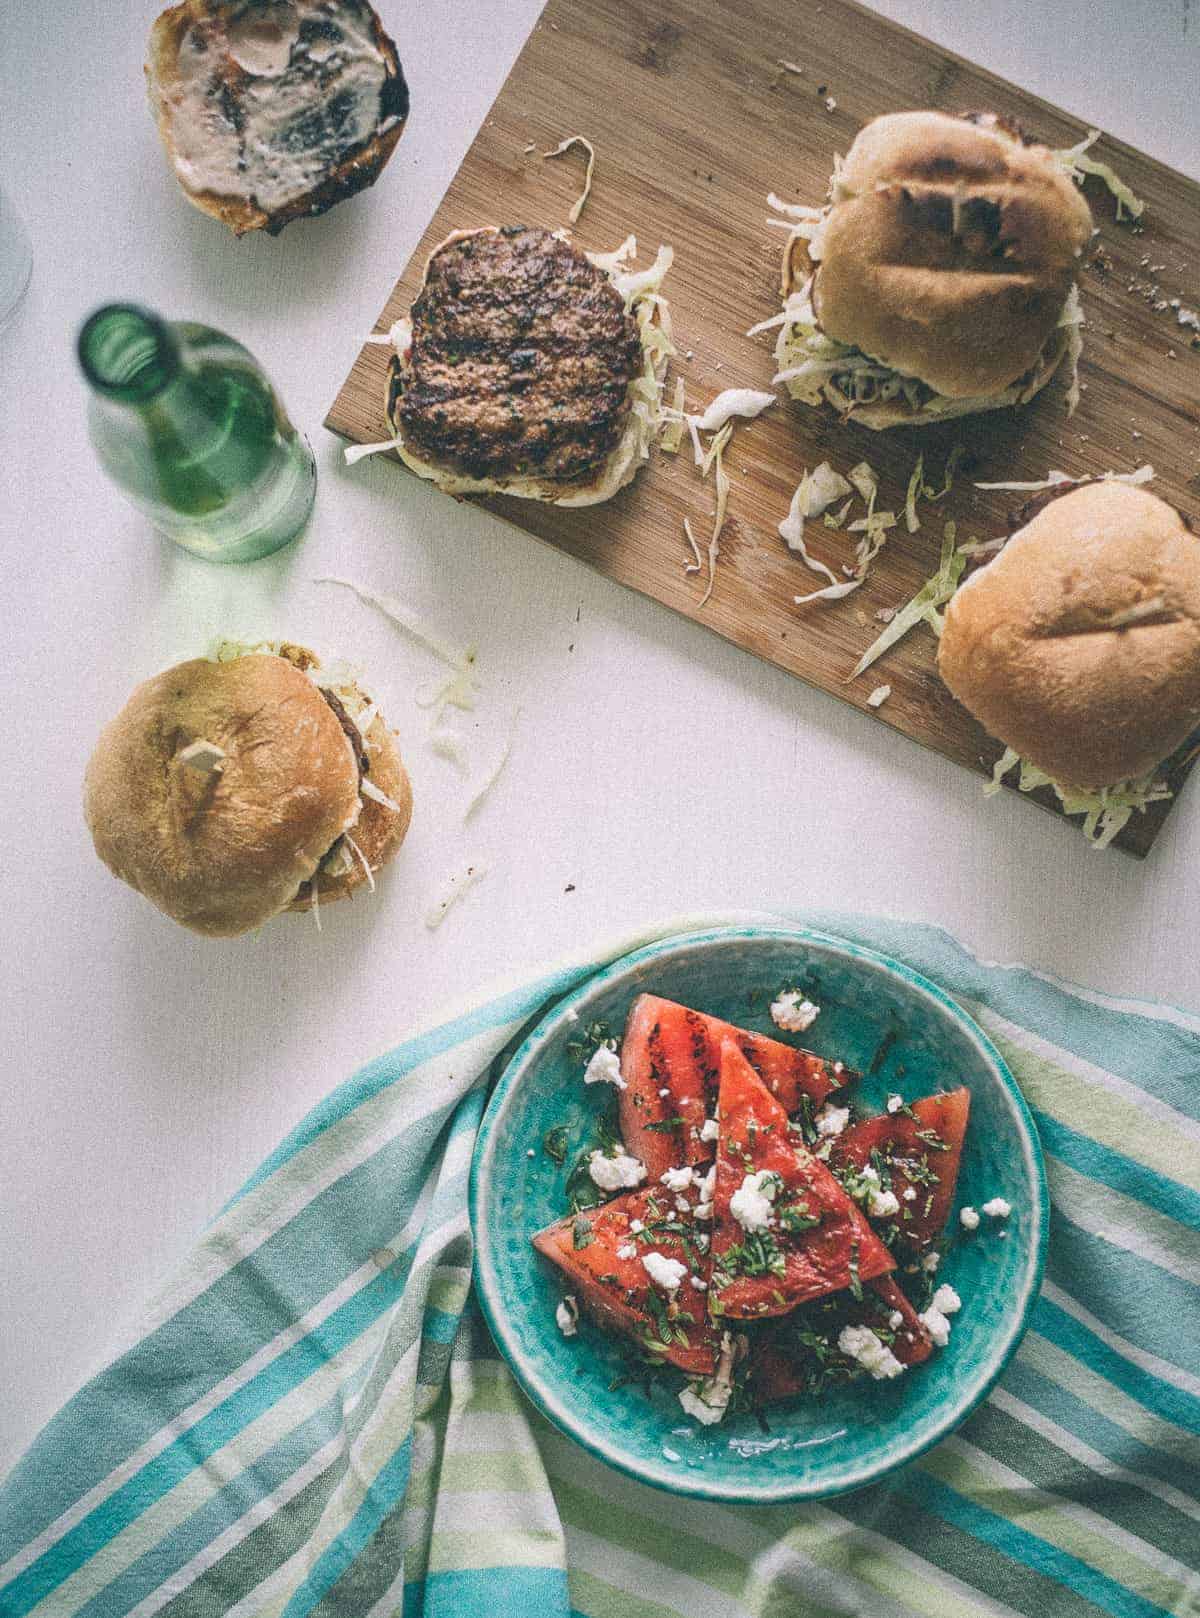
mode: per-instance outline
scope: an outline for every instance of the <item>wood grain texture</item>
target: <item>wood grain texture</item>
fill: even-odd
[[[737,429],[725,461],[733,481],[715,591],[702,610],[703,580],[684,574],[683,516],[707,536],[714,497],[687,455],[655,455],[632,487],[606,505],[570,511],[499,497],[481,502],[510,522],[969,768],[987,774],[1000,749],[949,695],[936,675],[933,637],[922,626],[855,682],[847,677],[880,628],[875,612],[904,602],[936,566],[944,520],[956,520],[959,540],[996,537],[1019,496],[975,491],[970,480],[1036,479],[1055,466],[1074,476],[1155,464],[1156,488],[1200,530],[1200,355],[1168,305],[1173,296],[1192,304],[1200,261],[1200,186],[1124,144],[1105,139],[1102,152],[1147,203],[1139,229],[1115,223],[1113,202],[1096,180],[1087,186],[1099,232],[1080,279],[1087,319],[1081,408],[1067,419],[1062,381],[1054,381],[1025,412],[999,412],[931,430],[873,433],[788,401]],[[1085,133],[1075,119],[848,0],[742,5],[734,15],[703,0],[660,0],[651,7],[610,0],[551,0],[376,324],[382,332],[411,305],[429,251],[453,229],[491,223],[563,224],[582,181],[582,154],[547,164],[539,156],[569,134],[584,134],[597,148],[594,190],[574,234],[585,250],[609,249],[634,231],[645,263],[661,241],[676,249],[667,285],[689,408],[699,408],[725,386],[770,386],[772,335],[749,340],[748,327],[777,310],[781,232],[766,227],[768,190],[794,201],[821,202],[833,160],[869,118],[902,108],[987,109],[1015,117],[1036,137],[1064,147]],[[935,480],[952,445],[963,442],[968,458],[949,499],[926,508],[918,534],[894,530],[864,587],[841,602],[793,606],[793,597],[821,583],[789,553],[775,530],[803,470],[827,458],[841,471],[866,457],[881,475],[880,508],[899,507],[918,452]],[[358,443],[389,437],[383,391],[390,350],[366,343],[330,411],[325,425]],[[1145,855],[1170,809],[1164,802],[1128,823],[1117,845]],[[837,569],[850,555],[851,539],[816,526],[810,547]],[[866,708],[868,694],[883,682],[893,691],[881,709]],[[1182,754],[1170,773],[1178,788],[1193,761]],[[781,59],[801,63],[802,76],[782,70]]]

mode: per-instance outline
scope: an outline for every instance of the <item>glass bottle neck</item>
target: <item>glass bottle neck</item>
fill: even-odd
[[[78,338],[78,357],[86,379],[98,396],[135,408],[144,407],[163,394],[179,377],[185,366],[179,340],[169,324],[148,310],[135,305],[115,304],[99,308],[85,323]]]

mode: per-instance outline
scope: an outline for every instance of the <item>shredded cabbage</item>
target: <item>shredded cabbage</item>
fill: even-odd
[[[733,416],[752,419],[776,402],[777,397],[774,393],[746,388],[730,388],[720,393],[712,400],[703,413],[695,418],[697,429],[705,431],[713,431],[722,428]]]
[[[918,456],[908,483],[905,502],[905,520],[908,533],[916,533],[920,527],[920,521],[917,510],[917,500],[922,497],[930,501],[940,500],[950,491],[958,462],[965,452],[965,446],[960,443],[954,446],[947,459],[942,488],[936,489],[924,482],[924,462],[923,455]]]
[[[463,899],[467,892],[487,874],[487,867],[481,861],[467,867],[463,877],[451,877],[448,882],[446,894],[425,915],[425,924],[428,929],[435,930],[440,926],[452,908]]]
[[[693,554],[694,562],[685,564],[684,572],[688,575],[702,571],[702,561],[698,546],[691,528],[689,519],[685,516],[683,520],[683,526],[686,538]]]
[[[810,518],[822,515],[834,501],[852,492],[853,486],[851,482],[833,469],[828,461],[819,464],[811,474],[806,498],[800,511],[801,517]]]
[[[841,599],[859,587],[867,576],[871,564],[885,543],[888,530],[897,524],[895,512],[875,510],[878,487],[878,476],[867,461],[855,465],[844,478],[824,462],[812,474],[806,471],[793,495],[787,515],[779,525],[778,531],[789,547],[814,571],[830,579],[828,585],[802,596],[793,597],[796,606],[818,599]],[[866,515],[848,524],[845,531],[863,535],[856,545],[854,565],[844,567],[845,578],[841,578],[828,567],[810,555],[804,542],[804,520],[806,516],[823,514],[829,504],[848,491],[855,491],[832,520],[825,516],[829,527],[841,528],[856,493],[867,505]]]
[[[1032,792],[1042,787],[1052,787],[1067,816],[1084,815],[1082,832],[1094,848],[1102,849],[1109,846],[1135,813],[1144,813],[1150,804],[1169,799],[1174,795],[1166,783],[1150,774],[1142,778],[1091,791],[1062,785],[1009,746],[996,762],[991,779],[983,788],[986,796],[997,793],[1006,775],[1019,766],[1017,789],[1022,792]]]
[[[1145,464],[1129,473],[1105,473],[1098,476],[1089,475],[1076,479],[1059,470],[1050,470],[1043,480],[1027,481],[977,482],[974,487],[984,490],[1000,490],[1018,492],[1038,492],[1067,483],[1087,483],[1093,481],[1116,481],[1138,486],[1151,482],[1156,475],[1153,465]]]
[[[732,432],[732,423],[727,423],[712,441],[704,470],[706,476],[709,458],[715,466],[716,501],[714,515],[714,525],[707,552],[708,572],[707,586],[697,610],[702,609],[711,597],[714,588],[716,566],[719,555],[719,538],[724,525],[730,483],[723,464],[723,450]]]
[[[352,466],[366,457],[398,448],[400,444],[399,436],[384,441],[368,444],[355,444],[345,446],[343,450],[344,461],[347,466]]]
[[[1116,217],[1118,221],[1127,216],[1136,220],[1144,211],[1144,204],[1110,166],[1087,155],[1090,149],[1101,137],[1100,129],[1091,129],[1083,140],[1072,147],[1054,151],[1052,155],[1061,168],[1079,185],[1083,185],[1087,175],[1094,175],[1102,180],[1116,200]]]
[[[659,446],[664,453],[675,454],[679,450],[686,424],[686,402],[685,385],[682,377],[676,376],[672,406],[663,406],[661,413],[664,424],[659,439]]]
[[[447,642],[423,623],[415,613],[396,597],[376,591],[367,586],[342,576],[320,576],[311,580],[315,584],[332,584],[349,590],[365,604],[373,607],[453,669],[462,670],[473,666],[475,659],[474,649],[458,649]]]
[[[907,487],[905,505],[906,528],[909,533],[916,533],[921,528],[916,506],[917,497],[923,488],[923,456],[919,454]]]
[[[1083,349],[1082,335],[1083,313],[1077,287],[1073,282],[1056,326],[1066,334],[1066,349],[1065,360],[1068,378],[1067,405],[1067,416],[1073,415],[1080,401],[1081,391],[1078,368]]]
[[[964,551],[955,548],[956,524],[947,521],[944,530],[939,568],[905,605],[898,609],[882,632],[862,656],[849,677],[855,679],[920,622],[927,622],[936,633],[940,633],[941,617],[939,609],[949,601],[959,586],[966,559]]]
[[[630,233],[616,249],[608,253],[592,252],[586,255],[590,262],[597,268],[611,275],[622,272],[630,259],[636,257],[637,245],[636,236]]]
[[[478,787],[468,803],[463,815],[464,824],[469,821],[482,806],[498,782],[506,767],[511,756],[522,711],[519,706],[514,711],[505,744],[494,766]]]
[[[360,789],[363,795],[378,803],[382,806],[397,814],[401,813],[400,806],[387,794],[365,775],[360,780]]]
[[[556,158],[566,154],[574,146],[579,145],[587,152],[587,161],[584,188],[569,212],[569,219],[572,224],[577,222],[589,197],[592,185],[595,162],[595,150],[590,141],[579,135],[574,135],[565,139],[553,150],[542,154],[543,160]]]
[[[376,886],[372,869],[364,853],[355,840],[347,832],[342,834],[344,841],[362,864],[370,893],[374,892]]]
[[[438,724],[430,733],[427,739],[430,749],[437,755],[452,763],[465,775],[469,769],[464,741],[461,735],[451,728]]]
[[[995,394],[950,399],[936,393],[924,382],[876,361],[857,348],[840,342],[820,331],[812,303],[812,278],[787,296],[782,314],[751,328],[751,335],[777,325],[781,328],[774,349],[777,366],[774,383],[785,386],[791,398],[816,407],[825,401],[847,418],[863,405],[885,403],[908,405],[914,421],[943,420],[1024,403],[1036,393],[1043,373],[1053,357],[1048,351],[1025,376]],[[1072,410],[1077,394],[1076,366],[1081,346],[1079,327],[1083,319],[1076,289],[1072,287],[1050,344],[1064,347],[1072,381],[1067,403]],[[795,227],[793,234],[807,234],[808,220]]]
[[[660,245],[654,262],[641,272],[623,268],[636,251],[636,238],[629,236],[613,254],[587,254],[593,265],[606,271],[626,306],[636,316],[643,355],[643,373],[630,384],[631,412],[619,449],[611,457],[602,483],[580,495],[560,495],[553,503],[566,507],[592,504],[607,498],[629,482],[641,461],[648,459],[651,447],[669,416],[662,403],[663,380],[669,359],[676,353],[672,340],[669,304],[661,294],[662,283],[673,262],[673,249]]]
[[[806,470],[792,497],[787,515],[778,525],[778,532],[790,549],[799,554],[809,568],[824,575],[834,584],[839,582],[832,570],[808,553],[804,539],[804,519],[809,510],[810,496],[813,475]]]

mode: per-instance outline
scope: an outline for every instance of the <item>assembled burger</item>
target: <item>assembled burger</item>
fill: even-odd
[[[351,672],[339,665],[324,668],[314,653],[288,642],[246,647],[225,641],[212,657],[182,662],[141,684],[99,738],[85,775],[84,812],[98,854],[110,870],[178,922],[208,936],[231,936],[252,930],[283,910],[316,908],[374,884],[374,873],[395,854],[407,833],[412,807],[410,784],[390,730]]]
[[[1028,402],[1067,359],[1072,381],[1080,346],[1076,278],[1092,229],[1091,214],[1073,179],[1069,157],[1032,142],[1015,126],[992,114],[953,116],[938,111],[911,111],[878,117],[862,129],[834,173],[825,207],[772,204],[795,221],[785,249],[782,276],[783,314],[755,329],[779,324],[777,378],[796,400],[826,405],[872,429],[922,424]]]
[[[947,606],[937,665],[949,689],[991,734],[1007,745],[1009,763],[1034,772],[1034,784],[1053,783],[1069,809],[1071,799],[1137,809],[1155,796],[1170,796],[1157,778],[1161,766],[1200,728],[1200,539],[1170,505],[1142,488],[1112,477],[1081,483],[1063,482],[1029,502],[997,557],[965,580]]]

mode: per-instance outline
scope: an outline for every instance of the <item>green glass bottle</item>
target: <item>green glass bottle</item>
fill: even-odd
[[[78,342],[79,361],[92,391],[89,407],[89,435],[105,472],[164,535],[194,554],[219,563],[253,561],[286,545],[304,527],[315,497],[316,468],[310,447],[291,422],[262,370],[244,346],[212,328],[189,322],[169,323],[137,305],[111,304],[96,311],[83,325]]]

